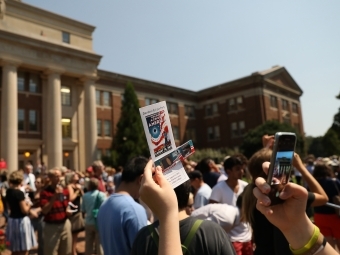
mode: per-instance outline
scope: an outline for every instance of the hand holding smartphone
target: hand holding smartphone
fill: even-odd
[[[285,185],[289,182],[290,174],[292,170],[292,165],[296,143],[296,134],[287,132],[276,132],[274,140],[275,138],[273,149],[269,170],[268,169],[267,183],[271,186],[271,190],[268,195],[271,200],[271,205],[282,203],[284,200],[280,199],[279,196]]]

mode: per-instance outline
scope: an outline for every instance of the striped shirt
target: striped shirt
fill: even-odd
[[[51,209],[45,216],[44,214],[44,221],[48,223],[56,224],[65,222],[67,218],[66,209],[68,205],[69,201],[69,194],[68,189],[64,189],[63,192],[63,196],[60,197],[55,200]],[[43,190],[40,194],[40,203],[41,207],[43,207],[51,200],[55,193],[55,189],[50,186],[49,186]]]

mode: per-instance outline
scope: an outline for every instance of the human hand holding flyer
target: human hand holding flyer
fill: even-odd
[[[164,158],[168,158],[170,154],[177,150],[172,131],[171,125],[167,108],[165,100],[158,103],[146,106],[139,109],[146,137],[148,144],[151,157],[154,162],[160,161]],[[163,166],[163,171],[165,178],[169,181],[173,188],[178,186],[189,179],[189,178],[181,162],[177,161],[178,162],[171,162],[171,167],[165,168]]]

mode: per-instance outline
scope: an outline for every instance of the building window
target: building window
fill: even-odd
[[[63,106],[70,106],[71,104],[71,91],[70,87],[65,86],[61,86],[61,101]]]
[[[101,120],[97,120],[97,136],[102,136],[102,121]]]
[[[238,133],[237,124],[238,123],[234,122],[232,123],[231,124],[231,133],[232,137],[234,137],[238,136]]]
[[[71,138],[71,119],[67,118],[62,118],[62,138]]]
[[[185,133],[185,137],[186,141],[191,140],[194,142],[196,141],[196,133],[195,129],[191,128],[190,128],[186,130]]]
[[[194,106],[191,106],[185,105],[185,115],[190,118],[195,118],[195,110]]]
[[[24,131],[25,129],[25,110],[23,109],[18,109],[18,130],[20,131]]]
[[[111,155],[111,150],[110,149],[106,149],[105,152],[105,156],[107,157],[111,157],[112,153]]]
[[[296,103],[292,103],[292,112],[294,113],[298,113],[298,105]]]
[[[70,33],[63,31],[62,32],[62,40],[64,43],[68,43],[69,45],[70,41]]]
[[[102,158],[102,149],[97,149],[97,154],[96,152],[97,160],[101,160]]]
[[[208,116],[212,116],[213,112],[212,114],[212,109],[211,105],[206,105],[205,108],[205,115]]]
[[[208,140],[216,140],[220,138],[220,131],[219,126],[215,126],[213,127],[208,127],[207,132],[208,136]]]
[[[105,136],[109,136],[110,138],[111,134],[111,121],[109,120],[105,120],[104,123],[104,134]]]
[[[213,104],[212,105],[212,113],[214,114],[218,114],[218,105],[219,104],[215,103]]]
[[[154,104],[159,102],[159,100],[158,99],[150,98],[145,98],[145,105],[149,105]]]
[[[166,102],[169,114],[179,115],[178,114],[178,105],[177,103],[167,102],[167,104]]]
[[[237,107],[235,103],[235,99],[234,98],[230,98],[232,99],[229,99],[229,109],[230,111],[238,109],[237,108]]]
[[[245,133],[245,122],[244,121],[240,121],[239,124],[239,135],[244,135]]]
[[[244,103],[243,98],[244,97],[240,96],[236,98],[236,100],[237,106],[236,106],[239,110],[244,108],[243,101]]]
[[[175,140],[179,140],[179,128],[177,126],[173,126],[172,128],[173,134]]]
[[[103,105],[106,106],[111,106],[111,101],[110,92],[105,91],[104,93],[103,91]]]
[[[36,93],[38,92],[39,86],[39,78],[37,74],[30,74],[29,83],[29,92]]]
[[[29,110],[29,131],[38,131],[38,127],[37,112],[36,110]]]
[[[288,110],[288,101],[284,99],[282,99],[282,110]]]
[[[21,72],[18,72],[17,77],[17,87],[18,91],[25,91],[25,73]]]
[[[101,92],[98,90],[96,90],[96,105],[101,105]]]
[[[272,95],[270,97],[270,106],[274,108],[278,108],[278,106],[277,97]]]

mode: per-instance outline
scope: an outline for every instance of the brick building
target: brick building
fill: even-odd
[[[1,72],[0,95],[1,107],[0,130],[0,154],[7,162],[10,171],[23,166],[25,161],[30,160],[34,163],[43,160],[49,167],[65,165],[70,168],[84,169],[95,159],[108,154],[119,118],[123,91],[128,81],[133,83],[141,106],[164,100],[167,101],[174,135],[178,145],[192,138],[197,148],[211,147],[215,148],[224,147],[234,148],[240,145],[244,133],[268,120],[273,119],[289,123],[303,133],[303,126],[300,101],[302,91],[284,67],[276,66],[261,72],[257,72],[243,78],[228,82],[199,91],[193,91],[98,69],[101,57],[92,50],[92,34],[95,27],[35,7],[19,1],[9,0],[0,0],[0,60]]]

